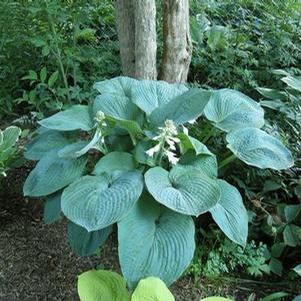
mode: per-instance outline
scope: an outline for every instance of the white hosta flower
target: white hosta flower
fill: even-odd
[[[160,148],[160,144],[158,144],[148,150],[146,152],[147,155],[151,157],[153,157],[155,153],[159,152],[161,147]]]
[[[97,111],[95,118],[94,118],[96,122],[97,122],[99,126],[104,127],[108,126],[107,125],[105,121],[106,115],[105,117],[104,111],[103,113],[100,109],[99,111]]]
[[[172,165],[176,165],[178,163],[179,159],[179,158],[176,157],[176,154],[170,151],[166,151],[165,153],[169,161]]]

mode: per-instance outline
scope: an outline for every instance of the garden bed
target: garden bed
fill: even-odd
[[[98,267],[114,270],[119,270],[117,252],[117,244],[114,234],[103,249],[100,256],[95,256],[80,258],[73,253],[68,245],[66,237],[66,224],[64,220],[51,225],[44,225],[42,218],[43,209],[40,200],[22,198],[22,185],[31,167],[27,166],[16,170],[4,182],[0,197],[0,301],[60,300],[78,300],[76,289],[77,275],[87,270]],[[214,294],[236,296],[236,300],[246,300],[249,295],[254,292],[256,296],[263,296],[270,293],[281,290],[297,294],[301,289],[300,284],[286,282],[274,284],[266,280],[261,283],[251,280],[241,280],[237,274],[237,278],[227,278],[216,280],[203,280],[199,283],[195,283],[189,276],[184,277],[172,286],[171,290],[175,295],[177,301],[195,301],[202,297]]]

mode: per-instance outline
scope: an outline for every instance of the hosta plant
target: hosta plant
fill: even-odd
[[[245,245],[248,231],[248,218],[239,190],[218,177],[218,158],[202,142],[190,136],[186,125],[202,115],[225,134],[226,146],[233,154],[222,166],[231,161],[234,156],[248,164],[261,168],[284,169],[293,165],[292,155],[281,142],[260,129],[264,124],[264,113],[259,104],[242,93],[228,89],[209,91],[196,88],[190,89],[181,84],[171,84],[161,81],[137,80],[125,77],[95,83],[95,87],[100,93],[91,106],[76,105],[41,121],[37,137],[29,145],[25,155],[29,159],[38,160],[36,167],[29,175],[24,186],[24,195],[36,197],[46,197],[45,214],[47,222],[55,221],[62,212],[69,220],[68,235],[72,248],[80,255],[90,255],[106,240],[114,223],[118,226],[119,259],[122,271],[129,287],[134,288],[141,278],[150,276],[159,277],[169,286],[181,275],[192,259],[195,247],[195,233],[194,218],[208,212],[212,215],[213,219],[229,238],[240,245]]]

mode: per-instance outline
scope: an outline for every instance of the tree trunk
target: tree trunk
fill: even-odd
[[[135,72],[135,77],[139,79],[157,79],[156,56],[157,49],[156,36],[156,5],[155,0],[145,0],[141,1],[137,0],[139,1],[135,1]]]
[[[185,82],[187,79],[192,52],[192,45],[189,27],[189,0],[163,0],[163,10],[164,14],[163,21],[163,41],[164,45],[163,56],[160,75],[160,79],[170,82]]]
[[[156,56],[157,49],[156,36],[156,0],[116,0],[117,20],[117,27],[120,44],[120,51],[123,75],[134,77],[141,79],[157,79]],[[159,78],[169,82],[185,82],[187,79],[190,62],[191,61],[192,47],[189,28],[189,0],[163,0],[163,19],[163,56]]]
[[[131,77],[135,77],[135,31],[134,8],[134,0],[116,0],[117,22],[117,28],[120,46],[120,52],[122,68],[123,74]]]

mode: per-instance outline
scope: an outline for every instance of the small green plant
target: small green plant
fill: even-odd
[[[15,145],[18,140],[20,135],[21,135],[21,130],[17,127],[13,126],[9,126],[11,127],[7,127],[4,131],[0,130],[0,181],[2,177],[6,177],[9,168],[15,159],[17,152]]]
[[[270,272],[270,269],[267,261],[269,258],[269,253],[266,245],[260,243],[257,246],[254,241],[248,242],[244,248],[223,237],[216,232],[212,232],[210,235],[206,234],[206,239],[200,242],[199,246],[196,250],[195,256],[191,264],[186,273],[192,275],[196,281],[203,276],[210,277],[219,277],[227,274],[231,274],[239,271],[246,274],[257,277]]]
[[[196,88],[188,89],[185,85],[168,83],[161,81],[137,80],[125,77],[95,83],[95,88],[102,94],[97,96],[92,107],[76,105],[45,119],[41,120],[37,138],[31,143],[24,155],[29,159],[39,161],[24,183],[24,195],[36,197],[47,197],[48,208],[55,208],[55,217],[60,216],[60,208],[70,222],[72,230],[80,234],[68,236],[76,243],[70,243],[84,255],[88,255],[102,243],[108,235],[113,224],[118,223],[119,258],[123,274],[130,288],[136,286],[140,279],[150,276],[160,277],[168,286],[174,282],[189,265],[195,250],[195,228],[192,216],[198,216],[208,211],[228,238],[245,247],[248,231],[248,217],[240,193],[235,187],[218,177],[218,168],[222,169],[236,158],[259,168],[284,169],[293,166],[293,158],[287,148],[279,141],[260,129],[264,125],[263,110],[259,104],[242,93],[229,89],[210,91]],[[203,115],[212,123],[211,127],[219,129],[219,135],[226,134],[227,147],[232,153],[218,164],[217,157],[200,141],[190,136],[186,124]]]
[[[145,300],[154,301],[176,301],[172,294],[168,289],[163,281],[155,277],[150,277],[140,280],[135,290],[131,293],[129,293],[126,287],[126,281],[118,274],[113,272],[102,270],[90,270],[78,276],[78,293],[81,301],[93,301],[97,300],[112,301],[141,301]],[[208,297],[199,301],[230,301],[232,300],[220,297]]]

